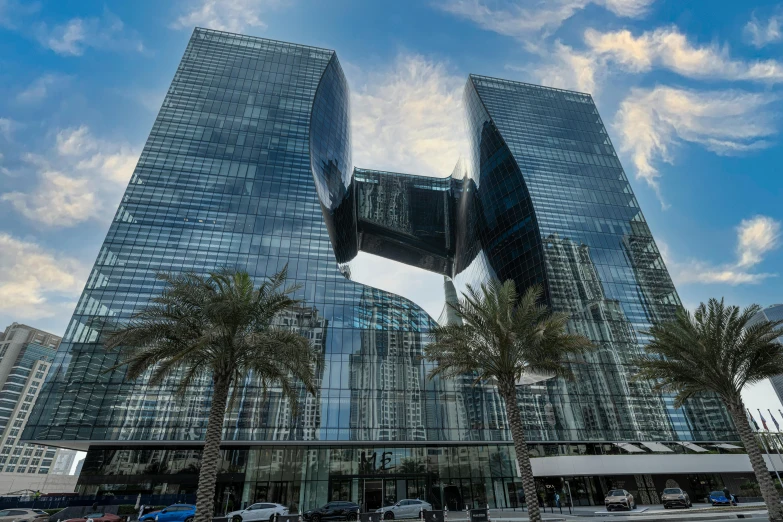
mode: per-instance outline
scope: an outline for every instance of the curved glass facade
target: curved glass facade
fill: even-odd
[[[645,340],[640,332],[653,322],[670,317],[679,300],[590,96],[471,75],[464,92],[472,156],[446,179],[353,168],[351,153],[349,88],[334,51],[196,28],[189,43],[56,356],[53,369],[26,427],[24,439],[89,450],[80,484],[83,491],[189,492],[193,486],[210,402],[210,382],[207,376],[182,398],[174,396],[176,375],[159,387],[148,386],[148,376],[126,383],[123,370],[105,373],[118,359],[101,347],[103,324],[129,318],[162,289],[153,275],[159,271],[207,271],[226,266],[241,267],[258,279],[287,266],[305,304],[279,319],[308,336],[320,354],[314,363],[319,389],[315,395],[300,394],[298,412],[275,390],[265,399],[257,381],[244,381],[223,429],[227,448],[219,488],[231,488],[243,501],[286,501],[308,509],[329,499],[345,499],[366,501],[439,491],[436,504],[448,504],[455,487],[463,502],[511,505],[516,482],[503,405],[493,386],[472,387],[472,377],[428,381],[421,354],[435,321],[414,302],[349,280],[350,262],[360,249],[443,274],[449,294],[492,277],[515,280],[520,287],[542,282],[551,307],[572,313],[571,328],[591,337],[601,348],[575,369],[577,381],[548,380],[520,388],[519,399],[531,443],[542,443],[541,456],[567,442],[577,449],[611,441],[736,440],[731,424],[715,400],[707,398],[675,411],[670,398],[653,395],[648,385],[629,381],[629,362]],[[475,458],[487,463],[472,469],[459,467]]]

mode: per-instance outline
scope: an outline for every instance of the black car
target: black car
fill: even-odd
[[[332,501],[319,508],[302,513],[305,521],[312,522],[319,522],[327,520],[357,520],[359,512],[359,505],[355,503],[347,501]]]

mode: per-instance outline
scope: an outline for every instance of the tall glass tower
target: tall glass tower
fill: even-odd
[[[429,499],[434,505],[460,509],[465,505],[517,506],[520,486],[502,404],[493,386],[472,386],[472,378],[427,381],[428,366],[420,357],[435,321],[417,305],[401,297],[350,281],[350,264],[360,249],[444,275],[447,295],[492,277],[515,280],[520,287],[542,283],[549,306],[572,314],[571,328],[591,337],[600,349],[575,365],[577,381],[543,380],[519,388],[519,397],[534,455],[607,455],[631,443],[684,451],[678,441],[736,441],[730,421],[709,397],[675,411],[669,398],[653,394],[648,384],[629,381],[631,358],[640,352],[646,326],[671,317],[679,300],[590,95],[470,75],[463,96],[473,154],[446,178],[432,178],[357,168],[352,163],[349,87],[334,51],[196,28],[182,59],[56,356],[54,368],[23,434],[27,440],[88,451],[79,486],[82,493],[193,494],[211,394],[208,375],[182,398],[175,397],[176,377],[155,388],[145,378],[126,383],[123,369],[105,373],[118,359],[101,347],[104,324],[129,318],[162,289],[154,274],[160,271],[207,271],[226,266],[243,268],[259,279],[287,266],[305,304],[280,319],[309,337],[320,354],[314,366],[320,386],[315,397],[302,393],[296,410],[275,390],[265,399],[258,383],[247,377],[224,426],[225,448],[217,493],[235,503],[280,502],[307,509],[329,500],[357,502],[370,510],[391,499]],[[601,500],[606,479],[583,475],[578,493],[589,503]],[[660,491],[651,476],[641,469],[632,491]]]

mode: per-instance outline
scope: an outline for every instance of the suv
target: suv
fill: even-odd
[[[193,522],[196,509],[196,505],[179,504],[175,504],[158,511],[156,511],[146,514],[139,518],[139,522]]]
[[[616,509],[635,510],[636,506],[633,495],[631,495],[627,490],[616,489],[608,492],[605,498],[605,507],[607,511],[612,511]]]
[[[677,506],[682,506],[689,509],[692,505],[688,493],[679,488],[665,488],[662,493],[661,498],[664,508],[668,509]]]
[[[359,505],[353,502],[345,501],[332,501],[319,508],[308,511],[302,514],[303,519],[309,522],[318,522],[328,520],[358,520],[359,512]]]
[[[389,520],[397,518],[419,518],[422,510],[432,510],[432,505],[424,501],[416,499],[405,499],[399,501],[395,504],[381,508],[376,510],[377,513],[382,513],[385,520]]]

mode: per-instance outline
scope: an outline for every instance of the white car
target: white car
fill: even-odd
[[[253,522],[257,521],[270,522],[274,522],[276,516],[281,515],[288,515],[288,508],[282,505],[274,503],[255,503],[242,510],[230,512],[226,516],[230,522]]]
[[[391,506],[387,506],[376,510],[377,513],[382,513],[385,520],[409,518],[419,518],[421,510],[432,510],[432,506],[430,503],[416,499],[404,499]]]

